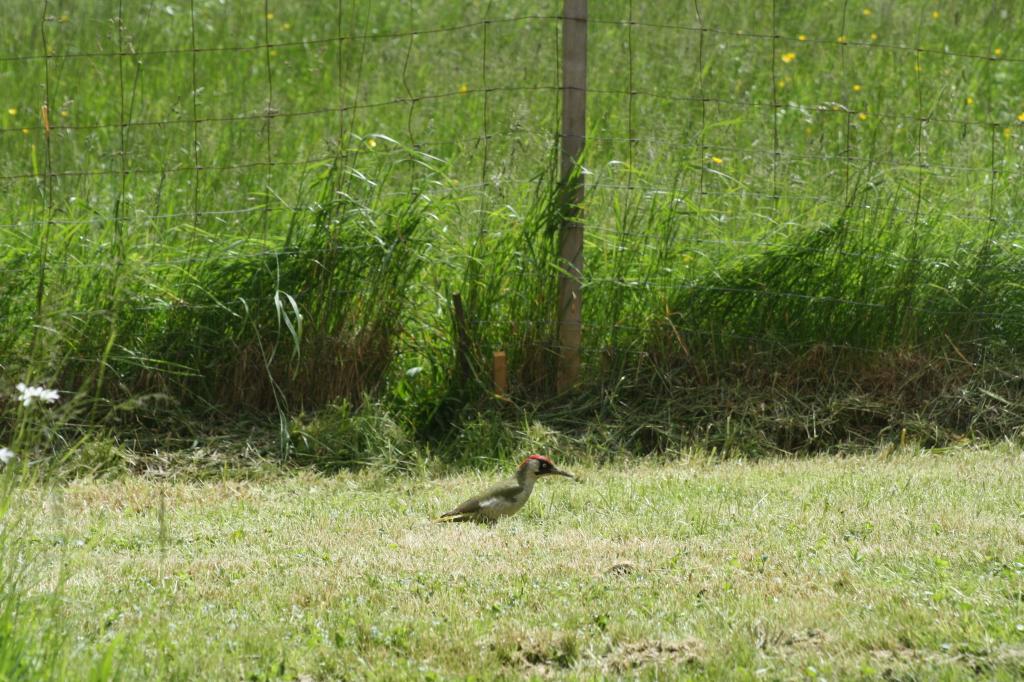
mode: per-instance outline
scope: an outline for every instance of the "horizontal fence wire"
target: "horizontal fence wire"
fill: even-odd
[[[551,15],[529,14],[502,18],[490,18],[477,21],[432,28],[418,28],[414,30],[350,34],[320,38],[307,38],[291,41],[269,41],[246,45],[155,49],[52,53],[33,55],[0,55],[0,63],[39,60],[49,60],[71,58],[138,57],[161,55],[232,52],[233,53],[252,51],[261,52],[268,48],[297,47],[307,47],[319,45],[335,45],[346,42],[367,41],[375,41],[463,31],[494,24],[515,23],[536,20],[561,20],[561,15]]]

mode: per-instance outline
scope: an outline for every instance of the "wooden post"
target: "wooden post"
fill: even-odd
[[[563,223],[560,235],[559,264],[562,271],[558,285],[558,366],[555,389],[560,393],[569,389],[577,382],[579,376],[582,317],[583,226],[580,220],[580,206],[584,197],[584,183],[579,163],[585,143],[587,79],[587,26],[588,0],[563,0],[563,58],[561,160],[561,170]]]
[[[505,351],[497,351],[493,353],[493,378],[495,393],[502,397],[507,397],[509,390],[507,368],[507,357]]]
[[[456,362],[459,381],[463,387],[468,384],[472,374],[471,368],[469,335],[460,292],[456,292],[452,294],[454,328],[456,336]]]

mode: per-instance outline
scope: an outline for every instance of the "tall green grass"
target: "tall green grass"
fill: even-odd
[[[0,443],[10,441],[18,418],[11,386],[20,380],[57,386],[69,397],[65,430],[45,446],[59,450],[96,431],[120,441],[270,414],[281,453],[356,461],[362,457],[339,442],[377,423],[432,443],[457,443],[456,429],[484,412],[515,422],[534,412],[574,432],[608,426],[630,448],[649,449],[693,439],[797,449],[904,434],[941,443],[969,434],[1013,435],[1022,423],[1014,371],[1022,344],[1014,169],[1019,155],[1020,11],[984,6],[950,9],[884,0],[858,9],[835,3],[602,3],[591,8],[585,219],[584,370],[580,391],[554,397],[559,209],[557,163],[559,2],[393,5],[366,0],[311,8],[226,6],[212,0],[140,6],[103,2],[39,17],[34,2],[17,0],[4,26],[0,147],[0,315]],[[458,372],[451,300],[457,291],[465,303],[472,381]],[[497,399],[490,384],[490,357],[500,349],[509,355],[512,395]],[[366,404],[366,423],[320,430],[311,414],[328,406],[339,421],[351,421]],[[397,462],[416,462],[398,435],[380,446]],[[49,93],[52,133],[39,120],[38,92]]]
[[[796,232],[783,241],[682,286],[672,302],[673,315],[680,325],[715,341],[718,350],[729,351],[755,344],[800,349],[825,344],[870,352],[904,348],[930,353],[956,346],[973,357],[994,346],[1018,354],[1022,349],[1019,325],[1024,299],[1017,278],[1024,261],[1010,234],[978,234],[967,239],[941,229],[940,216],[926,216],[918,223],[895,212],[898,203],[874,192],[870,200],[859,195],[854,201],[876,203],[877,209],[866,210],[853,205],[829,224]]]

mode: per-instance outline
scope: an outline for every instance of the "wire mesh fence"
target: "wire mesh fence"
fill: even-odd
[[[16,0],[0,32],[0,188],[9,365],[115,356],[153,372],[165,361],[184,374],[208,371],[174,344],[153,342],[163,327],[185,335],[217,334],[215,312],[240,320],[262,305],[270,311],[262,322],[297,342],[302,321],[320,318],[325,335],[383,334],[375,297],[397,295],[403,302],[388,347],[410,366],[438,360],[437,347],[451,347],[447,303],[452,290],[466,290],[470,321],[484,351],[519,344],[509,361],[521,367],[540,345],[550,351],[557,318],[552,290],[559,271],[548,212],[560,133],[562,2],[386,3],[357,0],[317,3],[187,1],[70,3]],[[767,342],[800,348],[822,342],[873,351],[935,340],[1018,342],[1024,307],[1015,285],[1024,55],[1016,54],[1024,11],[1014,3],[894,2],[658,2],[610,0],[589,6],[585,196],[584,362],[597,363],[604,354],[651,354],[653,337],[676,341],[684,353],[704,338],[746,347]],[[285,262],[335,260],[329,288],[312,271]],[[394,276],[396,246],[409,240],[408,275]],[[338,318],[314,298],[350,301]],[[185,308],[199,317],[177,328],[168,321]],[[236,352],[253,331],[246,321],[234,335]]]

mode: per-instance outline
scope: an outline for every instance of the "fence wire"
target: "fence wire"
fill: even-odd
[[[416,287],[419,305],[443,317],[442,300],[468,280],[490,249],[509,249],[508,231],[524,224],[558,145],[561,13],[560,2],[400,3],[340,0],[334,4],[238,3],[192,0],[134,3],[112,0],[72,6],[50,0],[15,0],[0,31],[0,189],[0,239],[4,270],[30,269],[39,287],[30,307],[36,327],[61,319],[218,304],[181,301],[163,287],[177,272],[211,264],[301,257],[302,251],[288,241],[297,221],[314,220],[334,196],[313,190],[331,168],[364,187],[350,209],[371,212],[368,202],[419,196],[429,203],[430,231],[421,257],[430,261]],[[992,243],[997,250],[1017,247],[1024,55],[1016,53],[1024,10],[1007,1],[963,8],[959,3],[846,2],[803,3],[620,0],[593,4],[590,9],[585,283],[590,316],[585,315],[585,347],[611,349],[637,309],[619,303],[642,290],[663,308],[685,300],[680,292],[740,295],[754,301],[799,299],[815,304],[884,309],[888,304],[871,295],[812,293],[777,282],[738,287],[729,277],[746,257],[794,248],[793,233],[859,219],[857,236],[840,245],[806,242],[795,253],[941,268],[949,263],[929,250],[896,250],[870,222],[879,221],[941,241]],[[93,273],[108,271],[133,279],[118,306],[86,305],[68,292]],[[544,315],[519,320],[511,303],[495,313],[474,310],[474,327],[555,326]],[[1018,313],[953,307],[936,311],[911,300],[904,311],[1017,322]],[[517,267],[551,267],[542,255],[523,251]],[[359,258],[360,247],[333,246],[326,249]],[[678,328],[705,336],[707,328],[681,323]]]

